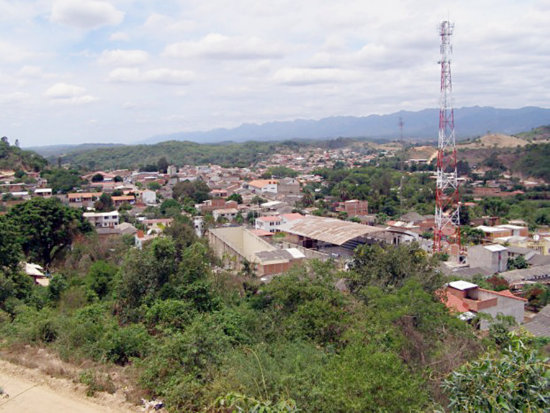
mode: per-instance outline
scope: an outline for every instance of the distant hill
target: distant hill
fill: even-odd
[[[246,124],[230,129],[222,128],[204,132],[185,132],[161,135],[147,139],[144,143],[155,143],[170,140],[185,140],[203,143],[230,141],[240,142],[252,140],[319,139],[327,139],[339,137],[359,137],[395,139],[400,136],[398,124],[400,117],[404,123],[403,134],[405,138],[428,139],[437,140],[439,109],[426,109],[417,112],[403,111],[385,115],[372,115],[364,117],[345,116],[324,118],[319,120],[303,120],[270,122],[261,124]],[[483,135],[490,131],[508,134],[514,134],[550,123],[550,109],[535,107],[526,107],[519,109],[503,109],[476,106],[456,109],[454,110],[457,138],[465,138]]]
[[[103,169],[134,168],[147,165],[156,165],[160,157],[166,157],[169,162],[178,165],[190,164],[192,165],[214,163],[223,165],[247,167],[251,164],[264,159],[270,154],[282,147],[297,147],[308,144],[304,142],[257,142],[214,144],[200,144],[192,142],[169,141],[151,145],[131,145],[98,149],[86,151],[72,152],[62,157],[62,162],[90,169]],[[339,140],[326,142],[340,143]]]
[[[42,156],[47,158],[51,160],[59,156],[65,155],[70,153],[81,152],[103,148],[113,147],[118,146],[124,146],[121,144],[97,143],[83,143],[85,144],[69,145],[58,145],[38,146],[25,148],[25,149],[34,151]]]

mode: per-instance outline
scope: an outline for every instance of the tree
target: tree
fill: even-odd
[[[177,216],[181,214],[181,210],[182,208],[178,201],[174,199],[165,199],[160,206],[160,211],[162,215],[167,216]]]
[[[104,177],[103,174],[99,173],[96,173],[96,174],[92,176],[91,181],[94,182],[100,182],[104,181]]]
[[[156,191],[162,188],[161,187],[160,183],[156,182],[151,182],[147,184],[148,189],[155,191]]]
[[[517,257],[508,259],[508,270],[521,269],[529,268],[528,267],[529,265],[525,259],[526,258],[522,255],[517,256]]]
[[[234,193],[228,197],[227,200],[228,201],[235,201],[239,204],[241,204],[243,203],[243,199],[241,194],[235,193]]]
[[[15,271],[22,257],[21,250],[21,246],[17,237],[16,228],[11,221],[4,216],[0,216],[0,271]]]
[[[121,176],[117,175],[114,178],[114,182],[123,182],[123,178]]]
[[[167,171],[169,164],[166,158],[167,157],[160,157],[157,163],[158,171],[161,173],[167,173]]]
[[[495,353],[488,353],[479,360],[464,365],[452,373],[442,385],[449,395],[449,408],[451,412],[538,412],[546,411],[550,402],[550,380],[547,369],[547,360],[542,359],[532,347],[528,345],[528,340],[524,337],[512,335],[508,346]]]
[[[106,193],[103,193],[95,203],[94,206],[96,210],[100,211],[104,211],[106,212],[111,211],[115,208],[114,207],[113,201],[111,195]]]
[[[209,195],[210,189],[206,183],[199,179],[192,181],[187,180],[178,183],[174,186],[173,191],[173,198],[182,202],[183,202],[187,199],[199,203],[209,199]]]
[[[433,257],[429,258],[425,251],[421,249],[417,243],[396,246],[364,245],[357,248],[351,265],[352,275],[352,291],[360,292],[363,287],[375,285],[390,290],[401,287],[408,279],[417,279],[428,291],[433,291],[441,285],[441,277],[436,268],[438,264],[437,259]]]
[[[34,260],[46,265],[50,264],[57,254],[70,245],[75,235],[82,232],[88,232],[92,230],[90,223],[82,217],[82,211],[64,206],[57,198],[46,199],[42,198],[34,198],[31,200],[14,206],[7,215],[15,227],[24,253],[30,260]]]

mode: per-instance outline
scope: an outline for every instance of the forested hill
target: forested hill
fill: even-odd
[[[10,145],[6,137],[0,140],[0,170],[13,170],[36,171],[42,170],[47,164],[46,159],[31,151],[22,150],[18,146]]]
[[[139,145],[105,148],[84,152],[68,154],[62,158],[62,162],[86,168],[95,169],[133,168],[150,164],[156,164],[159,158],[166,157],[169,162],[177,165],[214,163],[224,165],[246,167],[255,162],[264,159],[266,155],[271,154],[283,146],[293,146],[306,145],[306,143],[286,142],[257,142],[218,144],[200,144],[189,142],[168,141],[153,145]]]

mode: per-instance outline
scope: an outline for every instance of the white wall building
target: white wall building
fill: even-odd
[[[83,215],[94,227],[99,228],[115,228],[119,223],[119,215],[118,211],[114,211],[110,212],[103,212],[99,213],[93,212],[85,212]]]

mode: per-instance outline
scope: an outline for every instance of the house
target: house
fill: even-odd
[[[210,194],[212,198],[226,198],[228,195],[228,191],[224,189],[214,189],[212,190],[211,190],[209,194]]]
[[[49,285],[49,279],[45,273],[44,275],[44,268],[37,264],[28,263],[24,263],[24,272],[33,278],[36,285],[37,284],[46,287]]]
[[[254,193],[270,193],[277,194],[277,189],[278,181],[272,179],[268,180],[262,179],[254,180],[249,182],[245,182],[243,185],[244,187],[249,189]]]
[[[507,270],[508,262],[508,249],[502,245],[496,244],[490,245],[479,245],[473,246],[468,249],[468,261],[471,266],[487,268],[495,272],[503,272]]]
[[[34,190],[34,196],[38,197],[47,198],[51,198],[52,194],[52,189],[50,188],[38,188]]]
[[[338,212],[345,212],[348,216],[353,217],[351,216],[368,215],[368,201],[358,200],[347,200],[349,201],[339,202],[335,209]]]
[[[69,193],[68,198],[69,206],[74,207],[79,207],[92,208],[97,200],[101,197],[102,193],[94,192],[87,192],[85,193]]]
[[[498,315],[510,316],[514,318],[518,324],[522,323],[524,319],[524,305],[527,300],[523,298],[517,297],[508,290],[498,292],[481,288],[475,284],[463,280],[459,281],[450,282],[440,294],[442,300],[448,308],[461,314],[461,318],[466,320],[474,317],[479,313],[487,314],[494,318]],[[481,318],[479,326],[481,330],[487,330],[492,321]]]
[[[260,217],[255,220],[255,229],[263,230],[272,233],[279,232],[281,225],[286,224],[292,221],[298,220],[303,218],[304,216],[298,213],[290,213],[286,214],[265,216]]]
[[[114,211],[110,212],[103,212],[99,213],[95,212],[85,212],[83,215],[94,227],[99,228],[115,228],[119,223],[119,215],[118,211]]]
[[[155,205],[157,201],[156,192],[152,190],[143,190],[141,194],[141,198],[143,203],[147,205]]]
[[[211,212],[213,216],[216,221],[221,218],[231,221],[235,219],[239,213],[239,212],[237,208],[224,208],[222,209],[216,209]]]
[[[129,204],[135,204],[135,197],[132,195],[122,195],[120,196],[112,196],[113,205],[116,207],[120,207],[122,205],[126,203]]]
[[[277,193],[284,195],[299,195],[301,192],[300,183],[294,178],[287,177],[279,180],[277,187]]]
[[[238,203],[235,201],[227,201],[222,198],[216,198],[207,200],[200,204],[195,204],[195,208],[199,210],[203,215],[209,212],[212,212],[217,209],[221,209],[238,208]]]
[[[529,232],[527,227],[516,225],[506,224],[502,224],[504,225],[499,225],[495,227],[498,228],[509,230],[511,232],[511,236],[518,236],[525,237],[529,236]]]
[[[482,225],[480,225],[475,228],[483,232],[484,233],[484,237],[491,241],[493,241],[497,238],[507,237],[512,236],[512,232],[510,229],[497,227],[488,226]]]

